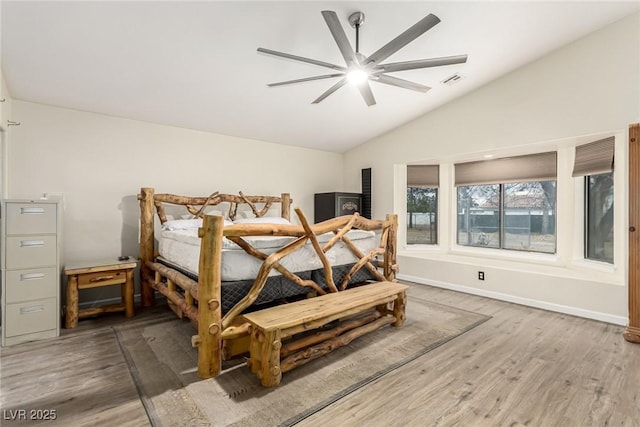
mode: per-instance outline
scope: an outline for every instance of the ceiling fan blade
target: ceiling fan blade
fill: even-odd
[[[369,107],[376,104],[376,102],[372,92],[369,82],[368,83],[368,80],[357,85],[363,98]]]
[[[454,56],[408,61],[378,65],[375,69],[375,71],[379,71],[387,73],[391,72],[425,68],[464,63],[467,61],[467,55],[458,55]]]
[[[326,91],[311,103],[313,104],[317,104],[319,103],[333,93],[346,84],[347,80],[346,78],[343,78]]]
[[[321,12],[328,26],[330,31],[333,36],[348,67],[354,65],[358,65],[359,62],[342,26],[339,21],[337,14],[333,11],[326,10]]]
[[[285,53],[264,48],[258,48],[257,51],[261,53],[294,60],[303,62],[323,67],[334,69],[340,71],[346,71],[345,67],[340,66],[322,61],[312,59],[295,55]]]
[[[374,64],[379,64],[384,60],[440,22],[439,18],[433,14],[429,14],[405,31],[368,57],[365,62],[365,64],[376,63]]]
[[[430,87],[413,82],[391,76],[382,74],[370,77],[375,81],[386,84],[403,88],[421,92],[426,92],[431,89]]]
[[[274,87],[286,85],[307,82],[317,80],[339,77],[345,76],[343,73],[336,73],[338,74],[323,75],[291,80],[279,82],[267,84],[270,87]]]

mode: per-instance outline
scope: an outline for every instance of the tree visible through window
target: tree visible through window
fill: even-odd
[[[437,188],[415,187],[408,186],[407,189],[407,244],[437,244]]]
[[[438,204],[439,165],[432,165],[421,164],[417,165],[407,165],[407,239],[406,239],[408,245],[422,244],[438,244],[438,238],[437,214]]]
[[[462,245],[550,253],[555,253],[556,247],[555,219],[556,203],[556,181],[532,181],[516,183],[462,186],[458,187],[458,244]]]
[[[468,246],[475,246],[496,248],[500,248],[500,185],[474,185],[458,187],[458,244]]]
[[[589,259],[611,263],[613,263],[613,244],[614,240],[613,231],[614,220],[613,222],[614,205],[613,200],[613,173],[607,173],[603,174],[585,176],[586,199],[585,244],[585,257]]]

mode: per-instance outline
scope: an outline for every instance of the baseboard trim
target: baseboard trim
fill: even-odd
[[[626,326],[628,319],[625,317],[563,305],[527,298],[515,296],[498,292],[479,289],[471,287],[433,280],[429,280],[419,277],[402,274],[397,274],[398,279],[451,290],[518,304],[551,311],[605,322],[622,326]]]

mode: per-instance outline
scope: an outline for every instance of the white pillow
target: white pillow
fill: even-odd
[[[234,220],[234,224],[277,224],[286,225],[291,224],[287,219],[279,217],[255,217],[253,218],[241,218]]]
[[[201,218],[196,218],[194,219],[188,219],[174,220],[166,221],[162,226],[162,230],[171,231],[196,229],[202,227],[203,221]],[[224,220],[224,226],[228,226],[234,224],[228,220]]]
[[[228,219],[228,218],[227,214],[229,213],[219,209],[206,208],[208,209],[205,209],[204,214],[207,215],[221,216],[226,219]]]
[[[236,212],[236,219],[251,219],[255,218],[255,217],[252,211],[248,210],[240,210]]]
[[[179,230],[186,230],[191,229],[198,228],[202,226],[202,219],[197,218],[195,219],[189,219],[169,220],[165,222],[162,226],[162,230],[172,231]]]

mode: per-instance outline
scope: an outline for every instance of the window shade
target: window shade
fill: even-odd
[[[460,186],[493,184],[514,182],[535,181],[542,181],[555,180],[557,175],[557,165],[556,152],[547,152],[514,157],[500,158],[496,159],[455,164],[455,185]]]
[[[572,176],[575,177],[589,175],[596,175],[611,172],[613,171],[614,151],[614,137],[607,138],[582,145],[576,147],[574,168]]]
[[[439,187],[439,165],[407,165],[407,187]]]

